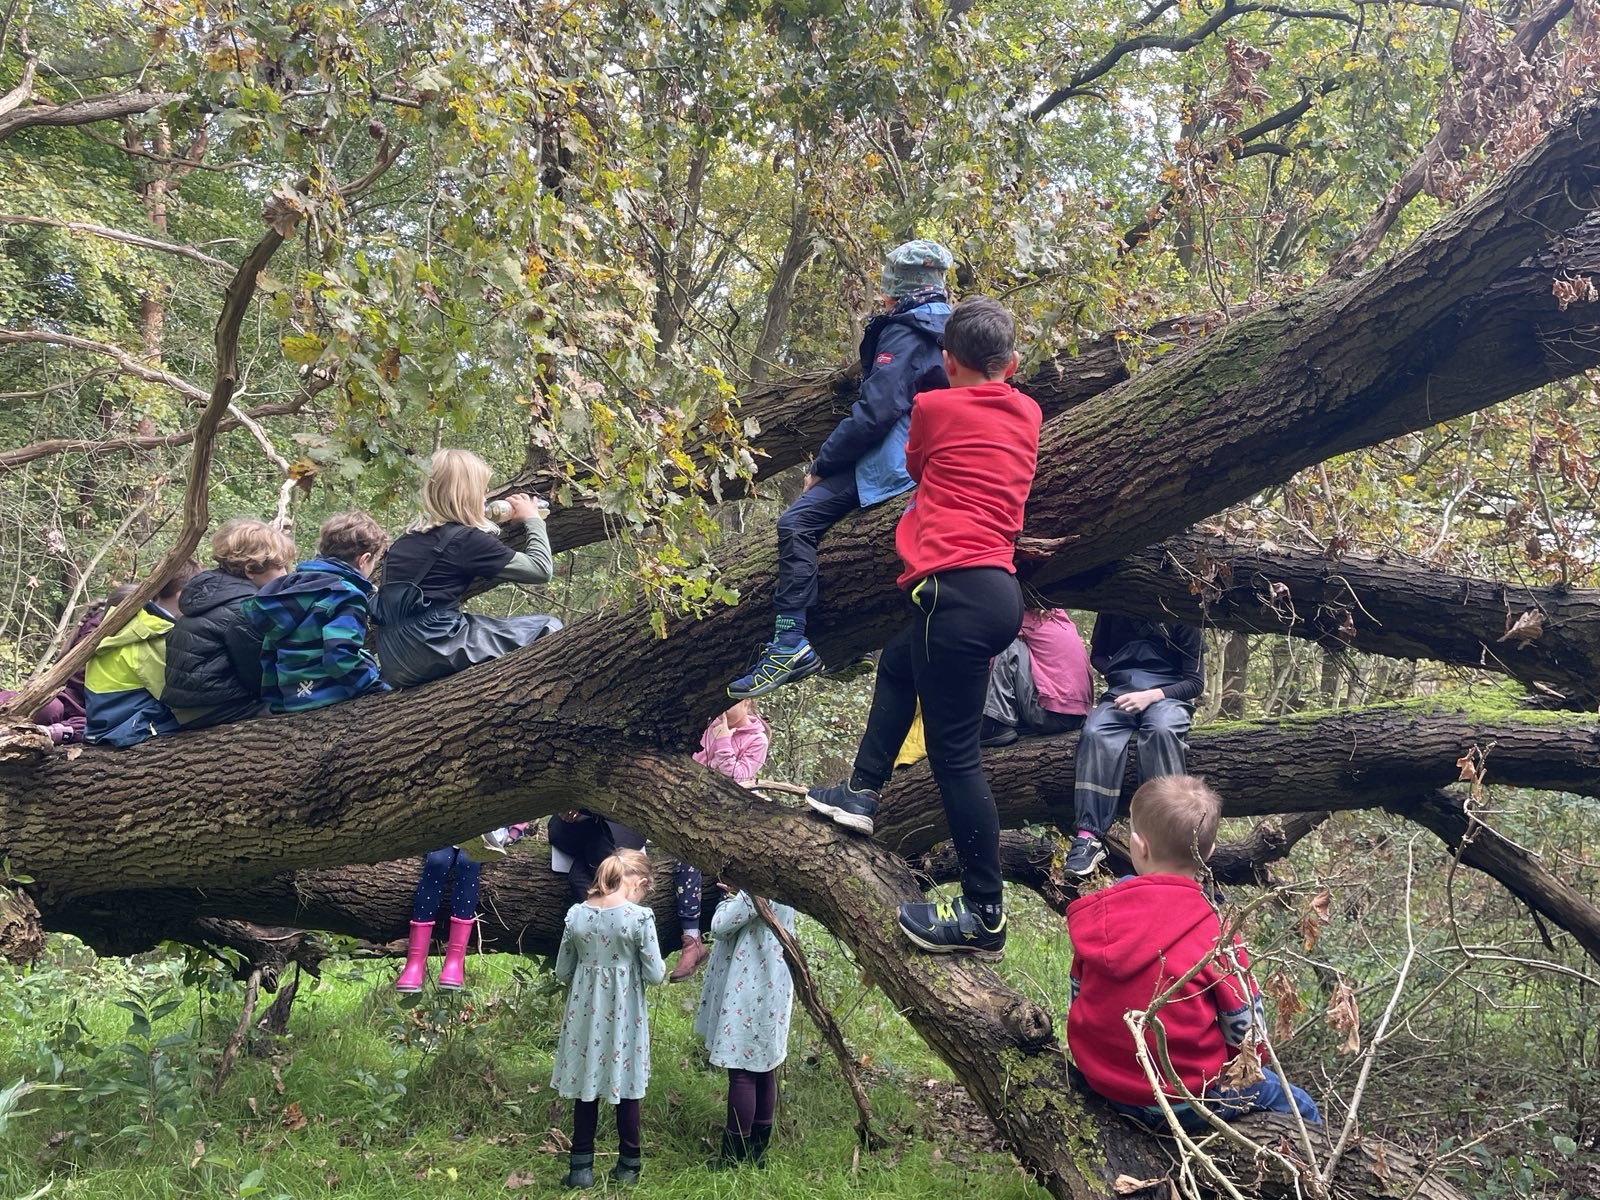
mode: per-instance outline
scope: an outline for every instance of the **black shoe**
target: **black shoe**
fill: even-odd
[[[561,1181],[561,1187],[580,1189],[590,1188],[594,1185],[593,1168],[593,1152],[580,1154],[576,1153],[569,1154],[569,1171]]]
[[[876,654],[870,652],[861,654],[838,665],[825,667],[821,673],[823,679],[838,682],[850,682],[866,677],[876,669],[877,661]]]
[[[1063,867],[1065,873],[1082,878],[1090,875],[1106,859],[1106,852],[1102,842],[1097,836],[1078,834],[1072,838]]]
[[[1003,913],[997,928],[989,929],[975,913],[969,910],[963,898],[948,902],[903,904],[899,906],[898,921],[900,928],[914,944],[931,953],[970,953],[997,958],[1003,950],[1006,939],[1006,921]]]
[[[766,1165],[765,1159],[772,1133],[772,1125],[754,1125],[748,1144],[749,1151],[748,1158],[752,1165],[759,1169],[765,1169]]]
[[[751,1141],[734,1131],[723,1129],[719,1154],[706,1163],[707,1170],[720,1171],[734,1169],[751,1157]]]
[[[619,1154],[617,1163],[609,1173],[609,1178],[616,1183],[622,1185],[633,1185],[639,1182],[642,1169],[642,1157],[638,1155]]]
[[[980,728],[980,746],[986,748],[996,748],[1010,745],[1019,740],[1019,732],[1015,726],[987,717],[983,717]]]
[[[879,792],[870,789],[854,790],[845,782],[825,788],[813,788],[808,790],[807,804],[812,810],[827,816],[841,826],[870,836],[874,831],[873,819],[878,808]]]

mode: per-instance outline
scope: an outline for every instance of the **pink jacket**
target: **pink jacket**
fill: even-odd
[[[763,718],[755,717],[722,738],[713,738],[712,729],[718,719],[714,718],[702,735],[701,749],[693,755],[695,761],[742,783],[756,779],[766,759],[770,742],[770,730]]]
[[[1019,637],[1029,647],[1033,677],[1041,707],[1050,712],[1066,715],[1086,715],[1094,704],[1088,656],[1080,635],[1065,609],[1025,610]]]

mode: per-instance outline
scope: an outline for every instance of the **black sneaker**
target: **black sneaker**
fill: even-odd
[[[1101,840],[1091,835],[1079,834],[1072,838],[1067,856],[1063,865],[1065,873],[1082,878],[1090,875],[1106,859],[1106,852]]]
[[[933,953],[969,953],[997,959],[1003,950],[1006,939],[1006,919],[1002,913],[998,928],[989,929],[978,916],[967,908],[964,898],[951,901],[910,903],[899,905],[898,920],[900,928],[916,946]]]
[[[865,677],[876,671],[877,657],[875,653],[864,653],[836,666],[827,666],[821,673],[821,678],[835,682],[851,682]]]
[[[980,746],[984,748],[998,748],[1013,744],[1019,740],[1020,734],[1015,726],[984,716],[980,726]]]
[[[846,782],[829,787],[808,789],[807,803],[811,809],[828,817],[841,826],[870,836],[874,831],[873,819],[878,808],[879,792],[870,789],[852,790]]]
[[[733,681],[726,689],[729,696],[736,700],[764,696],[788,684],[793,683],[823,670],[823,662],[805,638],[791,644],[780,641],[766,643],[751,672]]]

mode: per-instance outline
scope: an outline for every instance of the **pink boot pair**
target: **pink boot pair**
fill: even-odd
[[[395,983],[396,990],[403,993],[415,993],[421,991],[426,981],[426,965],[434,923],[411,921],[406,963]],[[447,989],[461,989],[464,983],[464,962],[475,920],[452,917],[445,955],[438,977],[438,986]]]

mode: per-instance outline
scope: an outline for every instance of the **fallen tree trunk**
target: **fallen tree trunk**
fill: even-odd
[[[1244,632],[1293,635],[1314,640],[1331,649],[1351,648],[1375,654],[1469,666],[1511,676],[1564,707],[1592,712],[1600,698],[1600,591],[1552,586],[1536,587],[1450,573],[1412,560],[1347,554],[1331,557],[1308,550],[1254,546],[1242,541],[1191,532],[1044,588],[1049,599],[1064,606],[1123,611],[1157,620],[1171,619]]]

